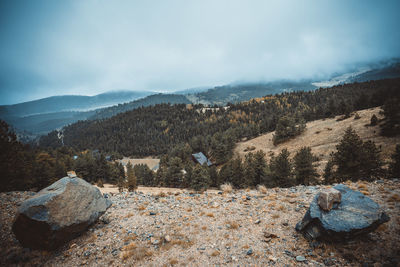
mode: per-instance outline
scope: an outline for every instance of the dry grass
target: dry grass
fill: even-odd
[[[238,229],[240,225],[236,222],[234,221],[226,221],[225,223],[228,229]]]
[[[161,197],[165,197],[168,195],[164,192],[163,191],[159,192],[156,196]]]
[[[263,185],[259,185],[258,184],[257,189],[260,194],[267,194],[267,188]]]
[[[279,218],[281,216],[277,213],[276,213],[272,215],[272,218],[275,219]]]
[[[146,208],[146,206],[142,205],[141,204],[138,208],[139,211],[145,210]]]
[[[214,217],[214,214],[212,213],[207,213],[206,216],[209,217]]]
[[[220,252],[218,250],[214,250],[211,254],[211,256],[215,257],[216,256],[220,255]]]
[[[146,257],[149,257],[153,255],[153,254],[151,251],[144,247],[138,247],[136,243],[133,242],[127,245],[122,248],[121,258],[122,260],[126,260],[131,258],[135,260],[140,260]]]
[[[129,218],[135,215],[133,214],[135,213],[130,212],[126,215],[125,216],[124,218]]]
[[[390,138],[381,136],[377,130],[372,127],[364,127],[365,124],[369,124],[371,116],[374,114],[381,120],[383,116],[379,112],[381,108],[374,108],[372,109],[357,111],[361,118],[357,120],[349,119],[341,121],[336,121],[336,118],[332,118],[321,120],[312,121],[307,123],[307,127],[304,133],[284,143],[275,146],[272,142],[274,131],[246,141],[237,143],[234,152],[244,159],[247,152],[243,151],[249,146],[255,146],[257,150],[263,150],[266,154],[266,159],[270,160],[272,153],[277,156],[283,149],[287,149],[293,157],[299,149],[304,146],[311,147],[313,155],[323,155],[319,158],[317,170],[319,174],[322,174],[326,164],[330,157],[330,153],[336,151],[336,146],[339,142],[348,126],[351,126],[363,140],[370,140],[375,142],[378,147],[382,145],[381,152],[381,156],[383,160],[389,160],[395,149],[396,144],[400,143],[400,136]]]
[[[175,258],[171,258],[170,260],[169,258],[169,263],[170,265],[174,265],[178,264],[178,260]]]
[[[222,184],[220,187],[220,188],[223,192],[224,193],[231,193],[233,190],[232,185],[229,183],[224,183],[226,184]]]
[[[396,202],[400,202],[400,195],[398,194],[394,194],[390,196],[387,200],[387,202],[392,202],[392,203]]]

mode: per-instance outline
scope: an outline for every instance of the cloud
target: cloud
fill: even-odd
[[[400,33],[397,29],[400,24],[400,18],[397,14],[400,5],[398,1],[227,1],[122,1],[89,0],[85,1],[45,1],[25,2],[11,1],[0,8],[0,39],[0,102],[9,103],[58,94],[93,94],[116,89],[169,91],[201,86],[211,86],[240,81],[265,81],[279,79],[323,78],[334,72],[340,72],[361,62],[370,62],[400,55]]]

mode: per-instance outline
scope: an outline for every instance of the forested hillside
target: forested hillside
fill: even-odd
[[[223,163],[230,158],[234,142],[243,138],[249,138],[274,130],[280,118],[287,115],[296,123],[329,117],[341,114],[348,114],[352,111],[383,105],[387,100],[392,100],[400,97],[400,79],[385,80],[348,84],[306,92],[302,91],[272,95],[237,104],[233,104],[224,109],[209,109],[202,113],[202,105],[172,105],[164,104],[140,108],[120,114],[108,119],[89,121],[81,121],[68,126],[63,130],[64,144],[79,150],[90,149],[98,149],[109,152],[118,152],[127,156],[138,156],[161,155],[170,152],[176,145],[188,143],[190,151],[202,151],[212,158],[216,163]],[[61,141],[57,136],[57,131],[41,138],[40,145],[44,147],[54,147],[61,146]]]
[[[183,95],[175,94],[163,94],[159,94],[151,95],[144,98],[133,101],[128,103],[120,104],[110,107],[98,110],[96,112],[93,116],[89,117],[89,119],[99,119],[108,118],[121,113],[138,108],[139,107],[144,107],[159,104],[165,103],[174,104],[188,104],[192,103]]]
[[[296,81],[275,81],[277,82],[263,83],[254,83],[234,85],[227,85],[215,87],[204,92],[201,92],[196,94],[188,95],[188,98],[194,103],[199,103],[211,105],[217,104],[218,105],[225,105],[228,103],[238,103],[243,101],[247,101],[253,98],[261,97],[267,95],[281,93],[281,92],[300,91],[300,90],[307,91],[312,90],[317,88],[308,81],[294,82]]]

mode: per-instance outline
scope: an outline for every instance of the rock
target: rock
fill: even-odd
[[[303,256],[296,256],[296,261],[301,262],[306,261],[306,258]]]
[[[333,188],[329,188],[331,189],[327,189],[320,192],[318,196],[318,204],[320,208],[326,211],[330,211],[335,203],[340,203],[341,201],[341,195],[340,191]]]
[[[344,185],[340,184],[333,187],[341,192],[342,199],[340,204],[334,209],[328,212],[320,209],[318,203],[318,195],[314,197],[308,210],[302,220],[296,226],[296,230],[302,232],[305,237],[309,239],[320,239],[330,241],[347,241],[352,239],[359,235],[365,234],[374,230],[381,224],[389,221],[389,217],[380,209],[379,205],[372,200],[361,193],[350,189]]]
[[[271,233],[265,231],[264,234],[264,239],[265,237],[264,241],[266,242],[270,242],[273,238],[277,238],[279,237],[275,234]]]
[[[165,242],[167,243],[171,242],[171,237],[168,235],[167,234],[164,238]]]
[[[250,249],[245,253],[250,256],[251,255],[253,254],[253,250],[251,249]]]
[[[40,249],[53,250],[79,235],[83,232],[92,224],[112,205],[110,199],[105,199],[98,189],[80,178],[73,178],[65,177],[40,191],[32,197],[26,200],[21,204],[12,227],[13,232],[23,247],[27,247],[35,249]]]

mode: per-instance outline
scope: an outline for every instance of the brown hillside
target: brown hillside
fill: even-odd
[[[363,140],[371,140],[381,147],[381,155],[384,160],[389,159],[394,150],[396,144],[400,144],[400,137],[383,137],[379,135],[380,130],[380,126],[369,126],[371,116],[375,114],[379,119],[383,119],[383,115],[378,113],[382,110],[378,107],[369,109],[363,110],[357,112],[361,118],[356,120],[354,115],[347,119],[340,121],[336,121],[340,116],[330,119],[317,120],[307,123],[306,131],[301,135],[284,143],[274,146],[272,140],[274,132],[267,133],[256,138],[244,142],[240,142],[236,145],[235,152],[242,157],[250,151],[245,152],[246,148],[254,146],[256,148],[252,151],[263,150],[267,155],[267,159],[271,158],[269,155],[272,151],[276,156],[284,148],[288,149],[292,155],[303,146],[308,146],[312,148],[312,152],[320,158],[318,170],[321,174],[329,158],[330,153],[336,150],[336,146],[342,137],[344,132],[347,127],[351,126]]]

